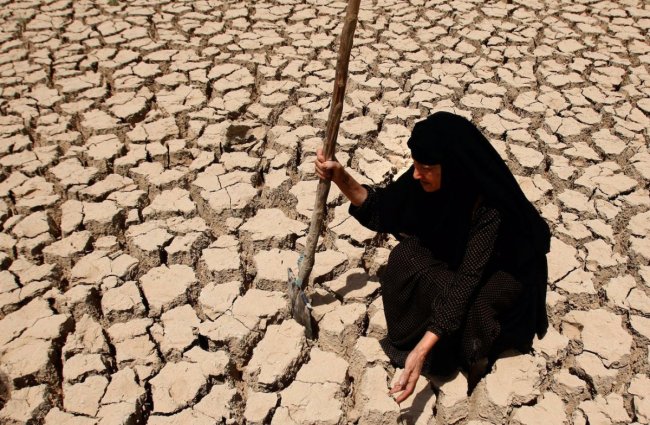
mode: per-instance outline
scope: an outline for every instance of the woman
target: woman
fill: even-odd
[[[529,350],[535,333],[541,338],[548,327],[545,305],[547,274],[545,253],[549,251],[550,235],[548,226],[525,196],[507,166],[487,140],[474,125],[463,117],[445,112],[439,112],[416,124],[408,142],[414,165],[395,181],[383,188],[373,188],[357,183],[336,160],[327,162],[319,150],[315,169],[320,178],[332,180],[351,202],[350,212],[362,225],[379,232],[393,233],[400,241],[391,253],[384,273],[380,278],[388,335],[381,343],[391,361],[404,370],[390,394],[400,393],[395,400],[399,403],[412,393],[420,373],[449,374],[459,365],[468,371],[469,394],[501,351],[507,348]]]

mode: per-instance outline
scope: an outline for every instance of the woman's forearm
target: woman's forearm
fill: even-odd
[[[430,351],[440,338],[431,331],[427,330],[422,338],[419,342],[414,349],[419,355],[423,357],[423,358],[427,356]]]
[[[345,169],[341,167],[340,171],[334,175],[332,180],[349,200],[355,206],[360,206],[366,199],[368,195],[367,189],[356,181]]]

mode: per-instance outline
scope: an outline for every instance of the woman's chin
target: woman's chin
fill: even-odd
[[[437,191],[439,188],[431,184],[420,182],[420,184],[422,188],[425,192],[431,193]]]

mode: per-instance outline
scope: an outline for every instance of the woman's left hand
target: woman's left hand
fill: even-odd
[[[395,385],[394,385],[389,392],[389,396],[400,391],[401,393],[395,400],[398,404],[400,403],[410,396],[413,392],[420,375],[425,359],[425,357],[419,351],[414,349],[409,354],[405,362],[405,366],[400,377]]]
[[[391,395],[400,391],[402,393],[395,399],[398,404],[410,396],[413,392],[422,370],[426,357],[438,340],[438,336],[431,331],[427,330],[420,341],[407,357],[404,369],[396,384],[392,387],[388,394]]]

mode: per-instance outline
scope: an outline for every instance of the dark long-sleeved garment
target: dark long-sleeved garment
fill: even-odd
[[[369,188],[366,201],[359,207],[350,206],[350,213],[363,225],[375,231],[393,233],[402,241],[391,252],[385,271],[380,279],[389,339],[382,341],[382,345],[393,362],[402,367],[407,354],[428,329],[440,337],[440,342],[434,347],[425,365],[433,373],[449,373],[456,365],[470,366],[474,363],[517,341],[526,340],[534,331],[521,338],[521,323],[503,323],[520,320],[522,310],[511,308],[522,296],[522,285],[516,275],[521,275],[513,264],[513,252],[508,250],[508,238],[504,231],[499,210],[484,202],[479,202],[471,211],[466,232],[455,235],[462,254],[454,259],[444,241],[427,241],[426,235],[419,235],[402,222],[387,217],[385,205],[391,189],[390,184],[388,188]],[[400,179],[411,179],[407,174]],[[519,338],[513,338],[513,334],[519,334]],[[479,375],[470,386],[475,385]]]

